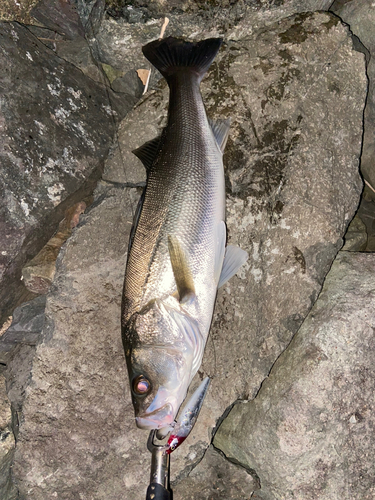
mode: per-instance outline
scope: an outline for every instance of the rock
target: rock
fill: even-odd
[[[205,453],[204,457],[188,476],[182,481],[177,482],[176,487],[172,484],[174,500],[199,500],[203,499],[216,500],[240,500],[249,499],[254,491],[258,490],[257,480],[250,475],[244,468],[229,462],[211,445]],[[172,466],[173,464],[173,455],[172,457]]]
[[[7,384],[7,393],[13,409],[15,416],[13,424],[13,432],[17,438],[19,422],[22,418],[22,410],[26,389],[30,382],[30,377],[34,355],[35,357],[36,346],[27,341],[25,342],[18,342],[16,346],[12,351],[7,361],[7,366],[5,371],[5,375]],[[40,339],[40,332],[38,331]]]
[[[234,2],[227,0],[217,0],[209,4],[204,0],[159,0],[151,2],[144,0],[136,0],[127,5],[115,0],[108,0],[107,5],[107,13],[119,23],[125,21],[130,24],[151,24],[165,16],[171,20],[172,24],[177,23],[183,29],[193,21],[198,24],[204,29],[211,29],[216,25],[220,30],[229,31],[242,24],[242,30],[246,24],[252,28],[267,24],[271,24],[280,19],[299,12],[322,10],[327,10],[332,2],[325,0],[283,0],[275,2]],[[191,30],[190,34],[195,32]]]
[[[334,12],[346,23],[350,25],[350,29],[355,34],[370,53],[370,57],[368,58],[367,71],[369,82],[368,94],[364,116],[364,129],[363,148],[361,160],[361,171],[365,179],[369,181],[371,185],[375,187],[375,168],[373,159],[375,155],[375,63],[374,59],[375,55],[375,13],[372,2],[368,0],[360,0],[347,2],[342,0],[335,0],[330,8]]]
[[[145,96],[120,124],[117,135],[118,141],[111,150],[105,163],[103,175],[103,179],[108,182],[121,183],[133,186],[145,184],[146,176],[144,166],[132,152],[136,148],[159,135],[166,121],[168,100],[168,92],[166,84],[163,84],[163,90],[154,96]],[[126,169],[124,166],[126,161]]]
[[[67,210],[65,214],[65,218],[59,223],[59,231],[53,236],[36,256],[23,267],[22,272],[23,280],[27,288],[31,291],[38,294],[46,294],[50,288],[55,272],[55,264],[61,247],[70,236],[73,228],[77,226],[80,215],[86,210],[86,203],[83,201],[74,205]]]
[[[75,6],[75,2],[71,0],[40,0],[31,12],[32,16],[49,29],[62,34],[68,39],[83,38],[85,33],[80,17]]]
[[[375,155],[375,64],[374,60],[375,52],[375,15],[373,7],[373,3],[367,0],[361,0],[354,2],[345,2],[341,0],[337,0],[332,5],[330,9],[343,19],[343,21],[349,24],[352,31],[360,40],[366,49],[367,53],[368,94],[364,116],[364,126],[363,149],[361,159],[361,172],[365,180],[372,187],[372,191],[367,188],[359,209],[359,213],[366,226],[368,237],[368,241],[364,251],[375,251],[375,195],[373,191],[375,184],[375,169],[373,159]]]
[[[111,14],[101,18],[100,23],[95,23],[93,30],[87,20],[89,16],[90,8],[80,1],[86,7],[78,7],[80,14],[89,36],[89,41],[93,50],[97,55],[97,59],[120,71],[127,72],[145,68],[149,69],[150,65],[144,58],[140,48],[150,41],[159,37],[165,15],[170,20],[165,36],[176,36],[186,38],[201,39],[223,35],[226,40],[238,40],[251,34],[257,30],[293,14],[300,12],[328,9],[332,2],[328,0],[289,0],[279,1],[272,4],[268,2],[253,2],[249,5],[244,2],[215,1],[215,5],[208,7],[206,1],[178,1],[172,0],[155,2],[143,1],[131,2],[131,6],[116,2],[107,2],[107,11]],[[161,75],[153,69],[150,80],[150,87],[154,89]]]
[[[27,389],[27,397],[23,407],[23,419],[21,423],[14,472],[21,493],[29,498],[55,498],[71,500],[83,492],[91,498],[134,498],[145,492],[148,473],[139,478],[140,468],[148,471],[150,456],[145,447],[146,435],[135,428],[120,333],[120,309],[123,274],[132,216],[129,195],[136,205],[136,192],[112,188],[102,193],[68,241],[59,257],[54,286],[48,297],[43,342],[39,344],[33,364],[31,383]],[[91,253],[95,245],[95,258]]]
[[[137,74],[136,71],[133,70],[119,76],[119,77],[115,78],[111,85],[111,87],[115,92],[119,92],[128,93],[135,96],[137,100],[143,95],[144,86]]]
[[[89,36],[95,36],[98,30],[103,19],[106,7],[107,0],[76,0],[75,3],[76,3],[77,11],[80,17],[82,23],[85,28],[85,32],[89,34]]]
[[[26,28],[16,23],[0,23],[1,66],[5,68],[1,76],[0,110],[2,174],[1,178],[0,225],[2,240],[0,259],[0,321],[9,315],[21,291],[21,270],[27,258],[35,255],[52,235],[67,208],[92,192],[94,184],[101,174],[104,160],[113,136],[115,125],[108,102],[108,90],[83,75],[81,71],[58,57],[29,32]],[[133,105],[125,100],[116,104],[116,99],[112,105],[120,117]]]
[[[17,490],[12,481],[11,474],[11,467],[14,454],[15,445],[15,441],[12,429],[12,414],[10,404],[6,392],[6,385],[4,376],[0,374],[0,498],[3,500],[16,500],[18,497]]]
[[[350,32],[334,15],[323,13],[310,13],[287,18],[239,42],[228,42],[201,86],[209,116],[215,118],[232,116],[233,123],[225,157],[227,184],[227,217],[229,240],[249,251],[249,263],[218,293],[218,302],[202,367],[192,385],[192,390],[197,386],[200,376],[209,375],[214,379],[194,431],[172,457],[172,476],[176,490],[203,458],[218,420],[234,401],[254,397],[276,359],[287,346],[315,301],[358,203],[361,185],[358,169],[366,85],[363,55],[353,50]],[[43,342],[38,345],[25,400],[13,471],[22,496],[27,493],[28,500],[56,498],[70,500],[83,494],[92,499],[145,498],[151,456],[146,448],[147,433],[135,428],[120,334],[120,302],[129,231],[139,192],[134,189],[123,189],[123,175],[113,169],[96,191],[96,200],[60,254],[53,286],[47,300]],[[122,131],[130,137],[129,143],[122,136],[123,158],[128,161],[128,151],[156,135],[165,118],[167,88],[162,84],[158,91],[149,93],[122,124]],[[207,465],[208,474],[202,485],[212,496],[212,473]],[[223,497],[234,494],[228,469],[228,490]]]
[[[361,219],[364,224],[365,224],[367,236],[367,243],[365,251],[374,252],[375,250],[375,198],[371,192],[366,188],[364,191],[358,211],[358,215]]]
[[[41,296],[21,306],[14,311],[12,324],[0,339],[0,365],[6,365],[4,373],[0,375],[0,499],[5,500],[15,500],[19,498],[18,491],[11,478],[11,469],[13,462],[15,443],[15,438],[17,439],[19,422],[22,418],[22,409],[26,388],[30,382],[31,370],[37,344],[40,339],[45,317],[44,313],[46,300],[45,296]]]
[[[106,80],[105,76],[101,70],[99,65],[94,58],[89,45],[86,39],[78,36],[72,40],[59,33],[44,27],[36,26],[28,26],[29,31],[41,42],[56,53],[61,58],[77,67],[88,77],[101,84],[105,84]],[[110,91],[110,97],[113,97]]]
[[[29,24],[38,24],[38,22],[32,17],[31,12],[32,8],[36,5],[39,0],[17,0],[16,2],[12,0],[3,0],[0,4],[0,21],[16,21],[20,23]]]
[[[357,213],[349,225],[346,233],[345,234],[345,243],[341,250],[348,251],[365,251],[367,244],[368,236],[367,238],[366,226]]]
[[[256,497],[265,500],[275,500],[287,498],[330,500],[336,498],[365,500],[374,498],[375,488],[373,464],[375,457],[372,435],[374,423],[374,357],[375,297],[374,293],[375,259],[373,255],[341,252],[333,264],[318,300],[287,350],[278,359],[256,398],[248,404],[236,404],[220,427],[213,443],[229,457],[256,472],[260,480],[261,488]]]
[[[39,296],[32,300],[23,304],[16,309],[13,314],[12,323],[6,331],[0,338],[0,364],[7,365],[12,352],[18,344],[34,346],[39,342],[44,323],[44,313],[46,300],[46,296]]]

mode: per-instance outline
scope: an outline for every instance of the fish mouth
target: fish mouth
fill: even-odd
[[[149,413],[147,411],[141,415],[136,418],[136,423],[139,428],[148,430],[159,429],[171,426],[174,420],[173,408],[169,402],[160,408]]]

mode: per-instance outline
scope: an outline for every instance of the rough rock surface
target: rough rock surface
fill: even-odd
[[[59,0],[39,0],[31,12],[34,18],[41,23],[45,27],[57,33],[63,34],[66,38],[71,40],[84,37],[85,33],[79,14],[76,9],[74,0],[67,0],[63,1]]]
[[[249,499],[254,491],[258,490],[258,482],[244,468],[229,462],[211,445],[207,450],[202,460],[184,480],[177,481],[176,485],[172,484],[174,500],[245,500]]]
[[[16,2],[11,0],[3,0],[0,4],[0,21],[15,21],[27,24],[31,24],[36,22],[33,18],[31,14],[31,10],[36,4],[40,0],[17,0]]]
[[[366,186],[363,192],[360,205],[358,211],[358,216],[365,225],[367,237],[367,242],[365,250],[371,252],[375,252],[375,194]],[[360,251],[360,249],[357,250]]]
[[[103,73],[100,69],[100,64],[94,59],[89,45],[86,39],[77,37],[73,40],[66,39],[65,36],[43,27],[35,26],[28,26],[29,31],[35,36],[45,45],[56,53],[61,58],[72,64],[78,68],[87,76],[97,82],[103,84],[105,81],[105,77]]]
[[[350,251],[363,251],[366,249],[368,242],[368,238],[366,230],[366,226],[361,219],[357,213],[349,225],[347,230],[345,234],[345,243],[341,250]]]
[[[44,323],[44,313],[46,300],[46,296],[40,296],[19,306],[13,313],[12,323],[6,331],[0,338],[0,364],[6,365],[12,352],[17,345],[24,344],[34,346],[38,343]]]
[[[234,401],[254,396],[275,360],[288,344],[315,300],[358,202],[361,185],[358,170],[362,128],[361,121],[366,89],[363,55],[353,50],[350,32],[332,14],[316,13],[290,17],[254,34],[241,42],[228,42],[214,64],[202,88],[209,115],[214,118],[232,116],[232,131],[225,156],[228,197],[227,205],[229,240],[248,250],[251,258],[243,270],[220,291],[212,329],[201,371],[192,385],[196,386],[200,375],[207,374],[214,379],[193,434],[172,456],[172,478],[179,483],[201,460],[210,442],[217,420]],[[47,300],[47,317],[43,341],[38,347],[24,405],[14,468],[14,474],[21,493],[28,500],[57,498],[71,500],[85,496],[94,499],[143,498],[148,477],[138,471],[149,471],[150,455],[146,448],[147,433],[135,428],[120,337],[120,301],[128,238],[132,216],[130,206],[137,201],[136,190],[109,187],[103,182],[92,208],[66,245],[60,258],[52,291]],[[129,119],[134,121],[134,134],[141,143],[155,136],[153,126],[161,127],[165,116],[166,90],[164,85],[158,92],[150,93]],[[114,172],[116,183],[121,176]]]
[[[374,163],[375,151],[375,28],[375,11],[373,2],[370,0],[359,0],[351,1],[335,0],[330,9],[343,19],[344,22],[349,24],[352,31],[360,40],[370,54],[368,58],[367,71],[369,82],[368,94],[364,118],[364,127],[363,148],[361,160],[361,171],[365,179],[369,181],[372,186],[375,187],[375,167]]]
[[[53,288],[48,298],[43,342],[38,346],[32,369],[32,383],[28,388],[19,435],[17,455],[13,470],[22,496],[29,500],[39,498],[79,499],[83,493],[88,498],[117,499],[127,495],[130,499],[139,486],[139,470],[146,470],[149,465],[149,453],[144,451],[146,435],[134,428],[133,412],[129,400],[126,369],[120,335],[120,307],[123,272],[132,217],[128,194],[119,189],[111,189],[104,199],[100,198],[68,241],[59,260]],[[95,259],[92,254],[94,240],[99,243],[95,250]]]
[[[0,118],[1,136],[0,147],[1,169],[0,227],[1,239],[0,264],[0,321],[8,314],[20,290],[21,269],[27,257],[35,255],[53,233],[66,208],[92,191],[94,182],[100,176],[105,158],[114,132],[114,120],[108,105],[108,94],[104,88],[83,75],[81,71],[58,57],[24,27],[16,23],[0,23],[0,64],[3,69],[0,78]],[[124,111],[132,105],[125,102],[120,107]]]
[[[369,0],[349,1],[337,0],[331,5],[331,10],[343,19],[343,21],[349,24],[352,31],[361,41],[368,52],[367,57],[368,93],[364,115],[364,128],[363,149],[361,159],[361,172],[365,180],[370,183],[372,189],[366,186],[362,198],[360,206],[358,210],[358,216],[366,226],[367,237],[367,244],[365,248],[358,248],[358,250],[363,250],[371,252],[375,251],[375,168],[374,164],[375,148],[375,65],[374,57],[375,55],[375,14],[373,2]]]
[[[4,378],[4,390],[0,390],[0,422],[4,421],[1,416],[2,411],[7,411],[9,421],[6,428],[1,423],[0,445],[10,449],[5,453],[0,452],[0,499],[5,500],[18,499],[18,490],[11,480],[11,471],[14,454],[14,438],[17,439],[19,421],[22,415],[22,408],[25,395],[25,390],[30,381],[32,365],[37,344],[40,339],[45,317],[44,313],[46,300],[46,296],[39,296],[33,300],[23,304],[14,311],[12,324],[0,338],[0,363],[4,370],[0,380]],[[6,381],[6,392],[5,389],[5,379]]]
[[[173,0],[149,2],[150,1],[137,1],[120,8],[118,2],[107,2],[114,5],[114,9],[109,9],[110,16],[106,15],[98,25],[94,22],[88,22],[90,7],[83,1],[78,2],[81,17],[90,35],[89,40],[93,50],[97,55],[97,59],[117,69],[126,73],[135,69],[150,68],[150,64],[144,60],[141,50],[142,45],[159,37],[164,15],[170,20],[166,34],[180,37],[201,39],[216,36],[223,36],[228,40],[237,40],[246,36],[261,28],[295,13],[328,9],[332,2],[328,0],[283,0],[275,2],[241,2],[216,1],[208,6],[206,1],[177,1]],[[149,87],[153,88],[160,76],[156,71],[152,71]]]
[[[66,211],[64,219],[59,224],[58,232],[53,236],[36,256],[22,268],[23,281],[26,287],[31,291],[38,294],[46,294],[50,288],[55,272],[55,263],[61,247],[70,236],[73,228],[78,225],[80,216],[85,210],[87,206],[84,201],[75,204]]]
[[[12,430],[12,415],[10,403],[7,397],[5,377],[1,373],[0,378],[0,498],[3,500],[15,500],[18,498],[17,489],[14,485],[11,478],[11,466],[14,454],[15,442],[14,436]]]
[[[337,498],[359,500],[369,500],[375,497],[373,429],[375,424],[374,409],[375,296],[374,291],[375,255],[341,252],[332,266],[318,300],[301,328],[286,351],[278,359],[256,398],[248,404],[236,404],[217,432],[213,443],[228,455],[256,472],[262,486],[256,497],[265,500],[277,500],[287,498],[330,500]]]

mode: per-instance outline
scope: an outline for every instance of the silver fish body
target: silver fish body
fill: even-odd
[[[209,124],[199,88],[200,82],[220,47],[221,39],[211,39],[193,44],[171,38],[145,45],[144,54],[165,76],[170,88],[168,122],[160,138],[150,142],[135,152],[144,162],[147,172],[147,183],[137,215],[130,243],[124,284],[122,318],[123,340],[138,427],[163,429],[172,424],[193,377],[200,365],[211,322],[216,295],[225,255],[226,238],[225,213],[225,188],[222,155],[229,128],[228,122]],[[246,258],[245,252],[239,251],[235,263],[238,268]]]

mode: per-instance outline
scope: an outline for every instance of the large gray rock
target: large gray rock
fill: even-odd
[[[21,25],[14,23],[0,23],[0,64],[3,69],[0,78],[0,122],[1,126],[0,155],[1,167],[0,194],[0,324],[14,306],[21,289],[21,269],[27,258],[36,254],[53,233],[67,208],[90,193],[103,168],[103,163],[113,136],[115,124],[108,102],[108,93],[104,87],[85,77],[81,71],[57,56]],[[123,115],[133,104],[123,101],[116,108]]]
[[[72,500],[84,493],[88,498],[117,499],[125,496],[135,498],[144,496],[147,474],[139,480],[139,469],[148,471],[150,455],[145,449],[146,435],[135,428],[120,333],[120,308],[123,274],[132,215],[129,195],[134,199],[134,193],[112,189],[99,199],[69,240],[59,260],[54,287],[48,298],[43,342],[38,346],[32,369],[32,380],[24,403],[16,459],[13,469],[21,494],[28,500],[54,498]],[[95,259],[92,253],[95,241],[95,248]]]
[[[361,172],[365,180],[370,183],[373,189],[367,188],[365,189],[358,212],[358,216],[366,226],[366,230],[368,237],[364,251],[375,251],[375,165],[374,161],[375,153],[375,12],[373,2],[367,0],[349,1],[337,0],[331,5],[331,10],[341,17],[344,22],[348,23],[353,33],[357,36],[368,51],[367,56],[368,94],[364,116],[364,130],[363,147],[361,159]],[[357,251],[364,250],[358,246]]]
[[[100,16],[100,22],[94,21],[91,8],[94,2],[85,2],[78,0],[79,11],[87,32],[92,49],[99,60],[126,74],[133,71],[133,78],[137,79],[134,70],[151,67],[143,57],[141,47],[148,42],[159,37],[165,15],[169,20],[166,36],[171,35],[186,38],[202,39],[217,36],[223,36],[229,40],[238,40],[264,27],[295,13],[328,9],[332,2],[328,0],[283,0],[276,2],[228,2],[227,0],[217,1],[208,8],[206,1],[200,0],[187,1],[161,0],[150,2],[146,0],[134,1],[122,7],[120,3],[112,2],[109,16]],[[156,83],[160,78],[160,74],[153,70],[151,74],[150,87],[154,88]]]
[[[275,360],[288,343],[317,297],[323,280],[337,251],[342,244],[342,237],[358,203],[361,186],[358,170],[362,127],[361,115],[366,91],[366,80],[363,55],[353,51],[350,35],[337,18],[328,14],[321,13],[292,17],[242,42],[230,43],[214,63],[209,78],[201,84],[209,116],[232,117],[232,129],[224,157],[228,186],[227,219],[230,239],[250,251],[247,273],[240,271],[241,278],[247,278],[233,290],[231,281],[226,287],[226,295],[219,291],[218,301],[221,305],[214,317],[213,329],[203,366],[205,372],[219,375],[220,379],[228,377],[228,339],[237,339],[232,344],[235,369],[231,368],[232,387],[228,380],[226,398],[218,386],[214,399],[229,404],[239,397],[245,398],[253,396]],[[145,180],[144,168],[130,152],[158,134],[166,120],[168,89],[163,84],[161,89],[146,97],[121,123],[119,131],[120,148],[106,162],[104,178],[110,182],[139,183]],[[349,80],[354,60],[359,71]],[[356,93],[360,101],[359,109],[353,102]],[[250,368],[251,374],[244,381],[241,373],[248,373]],[[348,119],[348,125],[341,129],[344,119]],[[120,168],[125,157],[127,168]],[[352,89],[347,86],[350,80],[354,85]],[[236,376],[242,384],[235,384]]]
[[[370,57],[368,58],[367,71],[369,82],[368,95],[364,117],[364,129],[363,148],[361,160],[361,170],[365,179],[369,181],[372,186],[375,187],[375,167],[374,163],[375,151],[375,10],[372,0],[364,0],[348,1],[336,0],[330,8],[334,12],[341,17],[343,21],[349,25],[351,30],[355,34],[370,53]]]
[[[374,403],[375,357],[375,296],[374,292],[375,270],[375,255],[341,252],[330,270],[319,298],[308,317],[288,348],[278,359],[256,398],[248,404],[236,404],[217,432],[214,442],[227,456],[254,470],[260,479],[261,489],[257,494],[257,498],[272,500],[297,498],[301,500],[331,500],[335,498],[358,500],[369,500],[375,497],[373,429],[375,422]]]
[[[229,241],[249,250],[249,262],[219,293],[218,302],[202,368],[191,386],[196,387],[200,376],[207,374],[213,378],[210,390],[193,433],[173,455],[171,471],[176,491],[204,456],[219,418],[234,401],[254,396],[276,359],[288,344],[311,307],[340,245],[345,229],[357,206],[361,185],[358,168],[361,140],[361,121],[366,89],[363,55],[353,50],[350,33],[333,14],[318,13],[294,16],[272,25],[239,42],[228,42],[213,66],[202,88],[209,115],[215,118],[232,116],[233,123],[225,157],[228,199],[227,204]],[[97,192],[97,201],[67,244],[59,262],[53,290],[47,300],[47,318],[43,341],[38,347],[24,404],[14,470],[21,494],[31,500],[52,498],[77,499],[83,494],[92,499],[144,498],[151,456],[146,449],[147,433],[135,428],[120,337],[120,301],[128,238],[132,218],[131,205],[137,202],[136,191],[109,187],[104,182]],[[125,163],[130,149],[155,136],[165,119],[166,89],[163,83],[159,91],[150,93],[122,125],[122,130],[132,141],[120,136]],[[106,172],[106,182],[127,182],[127,169],[124,176],[114,167]],[[213,495],[212,476],[209,472],[204,482],[207,495]]]

